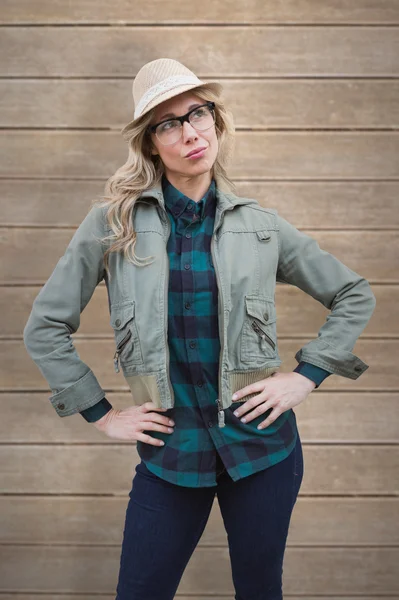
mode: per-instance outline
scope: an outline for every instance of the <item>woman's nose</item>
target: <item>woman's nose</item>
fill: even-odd
[[[196,129],[188,122],[186,120],[183,124],[183,130],[182,135],[184,140],[185,140],[197,137],[197,133]]]

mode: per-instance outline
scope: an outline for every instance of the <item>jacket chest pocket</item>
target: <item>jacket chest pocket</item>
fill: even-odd
[[[245,298],[245,315],[241,338],[241,361],[255,365],[264,363],[266,358],[273,358],[277,357],[276,313],[274,302],[263,297],[248,294]]]
[[[135,317],[135,301],[128,301],[120,304],[113,304],[111,307],[111,326],[114,330],[116,349],[114,356],[114,370],[119,373],[119,362],[122,366],[133,365],[138,365],[143,364],[141,348]]]

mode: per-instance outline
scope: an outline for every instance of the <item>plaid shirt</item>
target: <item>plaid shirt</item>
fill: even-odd
[[[234,481],[255,473],[281,461],[288,456],[294,447],[297,436],[296,416],[292,409],[287,410],[265,429],[257,430],[257,425],[266,418],[272,409],[244,425],[232,412],[241,404],[235,403],[225,411],[225,428],[218,427],[217,408],[220,343],[218,329],[218,293],[215,272],[210,253],[210,242],[213,231],[216,206],[216,184],[214,178],[203,198],[197,203],[176,189],[163,175],[162,184],[166,208],[171,224],[171,232],[167,247],[170,263],[168,299],[168,339],[170,354],[170,377],[175,396],[175,406],[161,414],[171,417],[175,421],[174,431],[170,434],[150,430],[150,436],[164,440],[165,445],[160,447],[137,441],[138,454],[149,470],[161,478],[178,485],[192,487],[215,486],[217,472],[224,467]],[[317,387],[331,373],[314,365],[303,362],[298,364],[295,370],[313,380]],[[81,413],[87,421],[97,420],[111,408],[110,403],[106,399]]]

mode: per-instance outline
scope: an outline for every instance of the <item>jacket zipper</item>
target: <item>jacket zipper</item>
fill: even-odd
[[[260,337],[267,340],[268,342],[273,348],[275,350],[276,345],[274,341],[272,339],[259,325],[256,321],[252,321],[251,324],[252,327]]]
[[[221,324],[222,322],[221,330],[222,334],[220,339],[221,347],[219,359],[219,392],[223,389],[221,384],[222,380],[221,376],[222,366],[222,360],[224,344],[224,309],[222,289],[219,276],[217,263],[214,251],[213,252],[214,245],[215,231],[211,238],[211,247],[210,247],[217,280],[218,284],[218,290],[220,295],[221,305]],[[225,426],[225,415],[222,404],[222,401],[218,398],[216,402],[218,410],[218,426],[221,428]]]
[[[166,263],[165,288],[164,286],[164,326],[165,338],[166,360],[166,371],[169,388],[171,397],[174,398],[174,394],[170,378],[170,353],[168,343],[168,290],[169,280],[170,262],[167,249],[167,244],[170,236],[171,230],[171,226],[169,218],[165,209],[164,212],[166,216],[167,232],[167,237],[165,245]]]
[[[116,373],[120,373],[119,364],[119,357],[124,347],[131,337],[132,334],[130,329],[129,329],[126,335],[117,346],[116,353],[115,351],[114,358],[114,369]]]

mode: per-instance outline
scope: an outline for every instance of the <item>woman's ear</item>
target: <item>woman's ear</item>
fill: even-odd
[[[151,140],[151,154],[154,155],[158,155],[159,153],[156,147]]]

